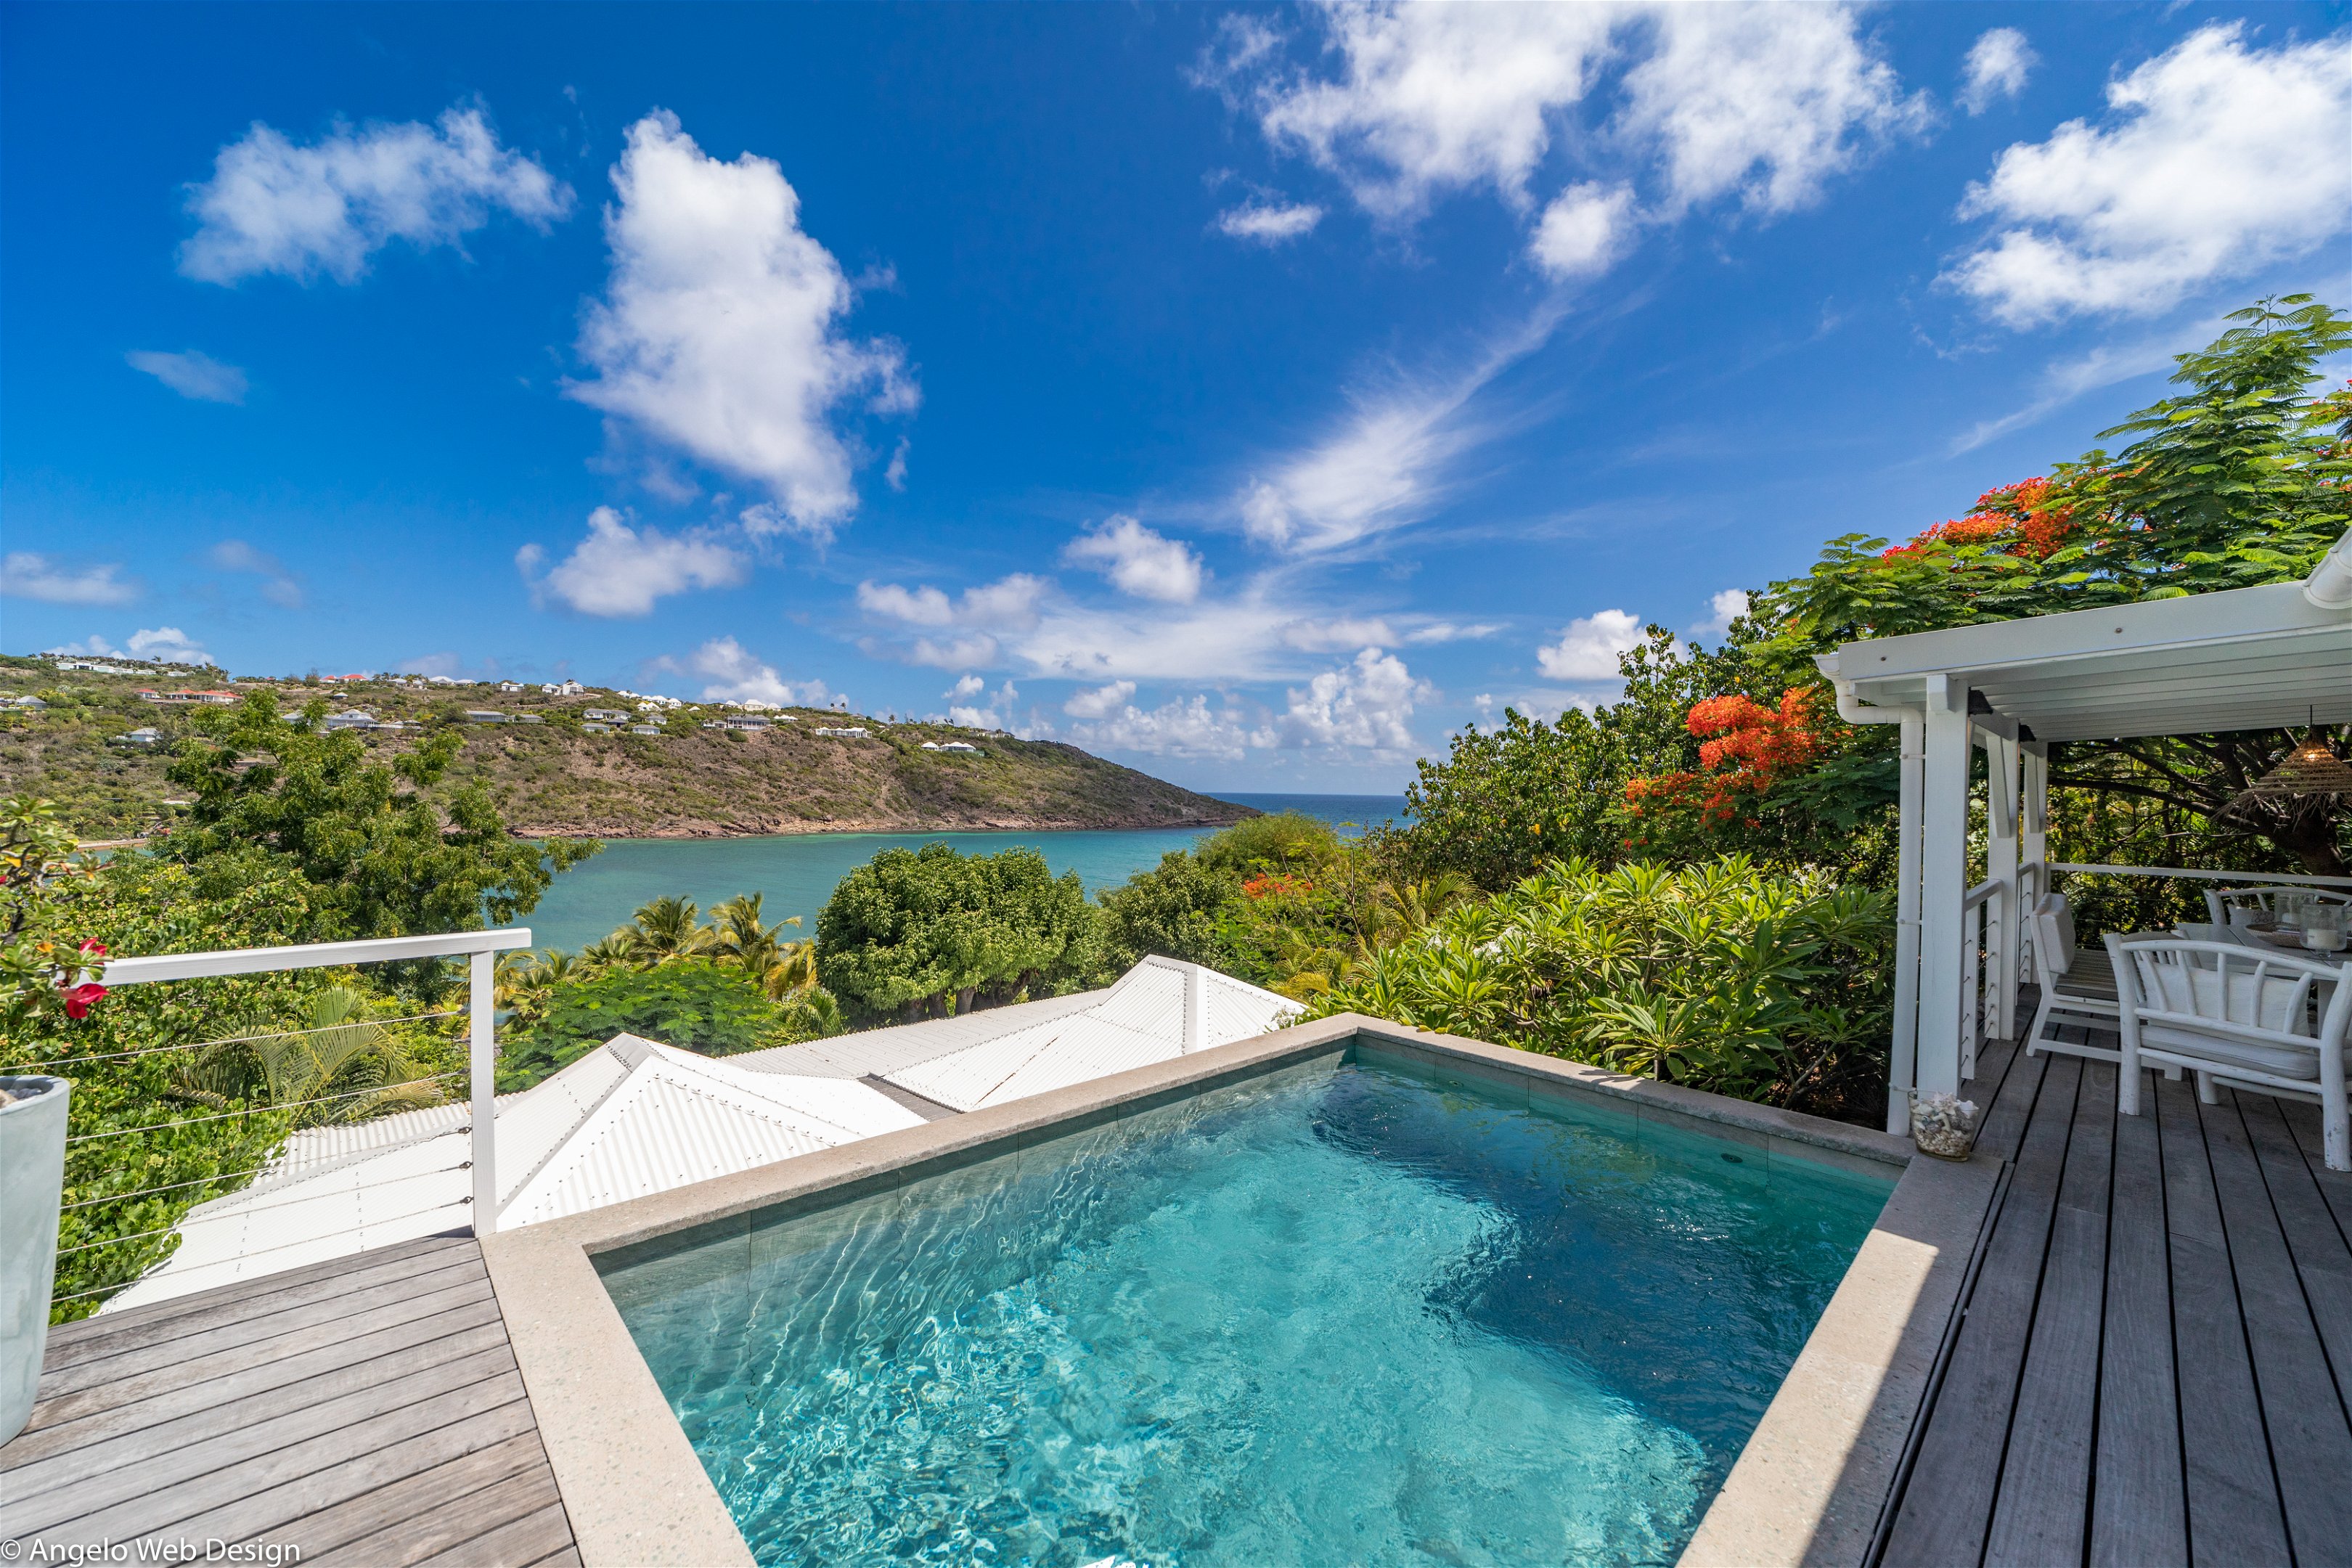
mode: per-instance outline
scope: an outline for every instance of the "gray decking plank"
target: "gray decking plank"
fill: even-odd
[[[234,1541],[263,1536],[289,1540],[288,1528],[310,1512],[535,1427],[519,1375],[507,1373],[381,1415],[266,1456],[84,1515],[45,1533],[55,1539],[124,1538],[167,1531]]]
[[[2352,1549],[2352,1431],[2322,1348],[2312,1311],[2233,1093],[2204,1114],[2208,1145],[2252,1360],[2276,1483],[2295,1555],[2302,1562],[2316,1562]]]
[[[281,1307],[337,1296],[383,1275],[423,1273],[443,1260],[480,1259],[478,1246],[467,1237],[434,1237],[368,1250],[281,1272],[241,1280],[139,1308],[95,1315],[53,1328],[44,1363],[45,1372],[75,1364],[92,1356],[117,1353],[119,1347],[140,1343],[159,1343],[186,1332],[247,1315],[254,1299],[267,1297]]]
[[[2266,1096],[2239,1094],[2238,1102],[2276,1210],[2341,1401],[2352,1406],[2352,1249],[2336,1223],[2294,1135],[2280,1101]]]
[[[534,1513],[499,1526],[434,1557],[422,1560],[416,1568],[525,1568],[573,1543],[568,1519],[560,1501],[549,1504]]]
[[[1989,1101],[1980,1101],[1980,1121],[1978,1148],[2013,1161],[2042,1077],[2053,1058],[2046,1054],[2029,1057],[2012,1046],[2006,1059],[1998,1064],[1999,1078],[1990,1080],[1991,1092]],[[1985,1075],[1994,1068],[1980,1052],[1979,1078],[1969,1081],[1973,1091],[1989,1081]]]
[[[2042,1074],[2026,1117],[2010,1187],[1986,1246],[1986,1253],[1888,1539],[1885,1561],[1910,1568],[1975,1568],[1982,1557],[2062,1175],[2080,1070],[2078,1058],[2035,1056],[2019,1069]],[[1996,1121],[2008,1109],[2014,1072],[1993,1108]]]
[[[516,1369],[511,1349],[501,1341],[464,1355],[436,1355],[445,1341],[420,1346],[394,1363],[373,1362],[331,1378],[313,1380],[193,1413],[175,1421],[64,1451],[6,1471],[0,1505],[0,1534],[41,1529],[97,1508],[253,1458],[309,1437],[337,1430],[375,1414]]]
[[[439,1314],[422,1317],[197,1383],[177,1380],[168,1367],[153,1374],[156,1386],[131,1398],[104,1400],[80,1394],[36,1407],[32,1425],[5,1450],[14,1459],[22,1445],[24,1459],[85,1445],[101,1437],[164,1422],[269,1389],[288,1387],[305,1380],[399,1353],[436,1340],[479,1331],[474,1349],[505,1341],[506,1333],[495,1297],[486,1297]],[[120,1393],[123,1385],[114,1384],[100,1393]]]
[[[2177,1368],[2183,1420],[2185,1484],[2192,1563],[2232,1565],[2286,1564],[2291,1557],[2206,1145],[2206,1132],[2190,1083],[2158,1079],[2156,1089],[2165,1184]]]
[[[2318,1108],[2283,1100],[2279,1108],[2305,1158],[2307,1168],[2343,1234],[2352,1239],[2352,1173],[2328,1170],[2325,1164],[2324,1135]]]
[[[53,1369],[45,1362],[39,1396],[55,1397],[135,1375],[163,1361],[190,1361],[216,1352],[338,1326],[362,1313],[415,1298],[488,1280],[478,1254],[436,1260],[423,1274],[391,1272],[355,1284],[342,1295],[279,1304],[276,1298],[268,1298],[268,1310],[259,1310],[263,1299],[247,1299],[220,1310],[238,1313],[192,1324],[186,1332],[165,1339],[142,1339],[131,1334],[119,1349],[90,1355]]]
[[[306,1564],[363,1563],[373,1568],[417,1563],[561,1500],[537,1435],[528,1433],[424,1471],[303,1519],[299,1527]]]
[[[70,1531],[79,1540],[125,1539],[181,1526],[181,1531],[236,1540],[279,1526],[310,1509],[262,1520],[230,1535],[218,1519],[257,1495],[290,1495],[313,1483],[334,1489],[334,1477],[383,1451],[488,1419],[499,1430],[489,1442],[533,1429],[520,1373],[496,1373],[405,1406],[401,1405],[241,1461],[72,1515],[42,1529],[42,1536]],[[444,1452],[429,1461],[436,1465],[453,1456]],[[390,1479],[410,1471],[398,1468]]]
[[[46,1401],[47,1424],[58,1421],[68,1409],[79,1419],[167,1393],[279,1363],[299,1352],[281,1340],[266,1340],[181,1358],[161,1355],[152,1368],[85,1388],[64,1391]],[[325,1341],[322,1348],[421,1321],[431,1321],[488,1302],[495,1311],[495,1295],[486,1277],[422,1295],[361,1306],[328,1332],[314,1330],[295,1337],[297,1341]]]
[[[2090,1500],[2088,1561],[2093,1568],[2183,1568],[2189,1562],[2179,1411],[2176,1384],[2161,1158],[2152,1083],[2144,1074],[2142,1114],[2115,1119],[2115,1152],[2095,1476]]]
[[[583,1568],[576,1546],[567,1545],[563,1550],[541,1560],[528,1568]]]
[[[2083,1066],[2054,1215],[1984,1558],[1987,1568],[2082,1562],[2086,1522],[2084,1504],[2092,1475],[2105,1282],[2109,1197],[2114,1137],[2115,1069],[2107,1063],[2087,1062]]]

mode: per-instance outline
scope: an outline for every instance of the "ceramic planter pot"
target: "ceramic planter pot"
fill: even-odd
[[[56,1258],[69,1090],[68,1081],[55,1077],[0,1077],[0,1088],[10,1102],[0,1106],[0,1444],[14,1438],[26,1426],[33,1407],[44,1354]]]

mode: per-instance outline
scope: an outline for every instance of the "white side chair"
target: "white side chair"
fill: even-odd
[[[2110,1062],[2121,1060],[2118,1050],[2057,1039],[2053,1031],[2058,1024],[2087,1021],[2113,1028],[2119,1013],[2116,984],[2105,952],[2084,952],[2075,947],[2071,909],[2063,894],[2045,894],[2029,913],[2028,921],[2042,997],[2024,1046],[2028,1056],[2040,1052],[2071,1054]]]
[[[2284,1098],[2316,1100],[2322,1107],[2325,1162],[2331,1170],[2352,1171],[2352,1103],[2347,1103],[2345,1062],[2347,1030],[2352,1032],[2352,979],[2341,966],[2287,955],[2263,954],[2235,944],[2162,936],[2106,936],[2105,942],[2118,985],[2122,1047],[2117,1106],[2120,1114],[2139,1115],[2141,1069],[2147,1065],[2176,1068],[2195,1073],[2201,1101],[2214,1104],[2216,1086],[2225,1085]]]
[[[2273,918],[2277,913],[2279,894],[2297,895],[2308,900],[2352,909],[2352,893],[2305,887],[2271,886],[2246,888],[2207,888],[2204,898],[2213,924],[2227,926],[2234,921],[2240,925],[2255,917]]]

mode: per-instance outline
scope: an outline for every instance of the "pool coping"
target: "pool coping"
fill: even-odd
[[[1883,1132],[1357,1015],[1340,1015],[1012,1102],[483,1238],[482,1250],[584,1568],[752,1563],[751,1555],[604,1288],[594,1259],[620,1249],[657,1247],[665,1239],[781,1206],[821,1209],[1290,1067],[1341,1057],[1360,1041],[1422,1068],[1475,1081],[1482,1090],[1589,1097],[1642,1119],[1745,1144],[1765,1157],[1898,1179],[1895,1193],[1685,1553],[1685,1563],[1861,1562],[1931,1370],[2000,1163],[1984,1158],[1961,1166],[1915,1156],[1910,1142]]]

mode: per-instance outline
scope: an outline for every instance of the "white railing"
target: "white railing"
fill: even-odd
[[[108,959],[98,976],[107,987],[447,957],[468,958],[468,1037],[469,1123],[461,1130],[469,1136],[471,1226],[478,1237],[495,1231],[499,1223],[495,1124],[496,1023],[495,973],[498,953],[530,947],[532,934],[525,927],[411,937]],[[188,1122],[215,1121],[293,1108],[281,1105],[265,1105],[68,1139],[69,1143],[146,1132]],[[119,1202],[176,1187],[215,1184],[226,1178],[215,1176],[128,1194],[105,1194],[88,1203]],[[205,1041],[117,1054],[127,1057],[199,1049],[234,1041]],[[75,1060],[115,1059],[98,1057],[30,1065],[69,1071]],[[113,1237],[91,1246],[138,1240],[161,1231]],[[263,1174],[265,1167],[227,1176]],[[113,1286],[89,1294],[110,1294],[122,1287]],[[433,1013],[422,1017],[454,1016],[455,1013]]]
[[[2352,877],[2337,877],[2242,872],[2171,868],[2074,863],[2052,863],[2047,869],[2074,873],[2182,879],[2270,885],[2352,888]]]
[[[1979,1047],[1989,1018],[2000,1028],[2006,1028],[2007,1020],[1999,1018],[2000,991],[1998,978],[2002,971],[2000,909],[2007,889],[2000,880],[1988,880],[1969,889],[1962,900],[1962,927],[1963,938],[1960,1034],[1960,1079],[1964,1082],[1974,1078]]]

